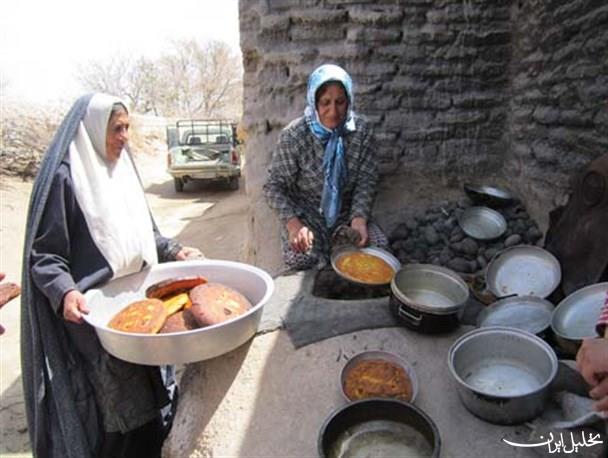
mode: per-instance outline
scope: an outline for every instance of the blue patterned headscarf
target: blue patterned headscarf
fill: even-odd
[[[347,180],[347,173],[343,140],[344,133],[355,131],[355,125],[353,108],[354,102],[351,77],[338,65],[326,64],[317,68],[309,77],[307,93],[307,105],[305,111],[305,117],[313,135],[320,139],[325,147],[323,164],[324,176],[324,183],[321,201],[320,210],[325,219],[327,227],[333,228],[340,214],[342,189]],[[334,129],[328,129],[320,121],[316,107],[316,94],[319,88],[324,84],[332,81],[338,82],[343,85],[348,99],[348,109],[345,119],[341,125]]]

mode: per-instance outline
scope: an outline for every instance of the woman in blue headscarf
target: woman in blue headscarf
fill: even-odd
[[[351,79],[344,69],[336,65],[327,64],[319,67],[310,75],[307,92],[307,105],[303,116],[291,122],[280,134],[277,149],[273,156],[269,177],[264,186],[265,196],[270,206],[275,209],[284,228],[282,232],[283,257],[287,267],[298,270],[326,264],[331,249],[331,236],[338,227],[348,225],[357,236],[359,246],[369,245],[386,246],[388,241],[378,226],[370,221],[371,214],[378,178],[378,170],[375,156],[376,144],[370,127],[366,120],[354,112],[353,84]]]

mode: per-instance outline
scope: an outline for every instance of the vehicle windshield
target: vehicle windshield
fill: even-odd
[[[199,121],[181,121],[177,123],[177,138],[180,145],[209,145],[220,144],[224,145],[233,143],[233,127],[231,123],[223,121],[207,121],[203,122]]]

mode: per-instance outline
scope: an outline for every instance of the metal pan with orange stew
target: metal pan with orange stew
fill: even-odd
[[[337,250],[332,254],[331,263],[335,272],[342,277],[352,282],[365,285],[382,285],[389,284],[397,271],[401,268],[401,264],[393,255],[382,249],[375,247],[370,247],[358,249],[354,247],[350,247]]]

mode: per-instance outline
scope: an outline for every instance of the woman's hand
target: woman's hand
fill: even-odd
[[[300,219],[296,217],[290,219],[287,223],[286,227],[288,232],[288,241],[293,251],[306,253],[312,248],[314,240],[314,235],[312,231],[299,220]]]
[[[202,252],[198,249],[193,247],[182,247],[180,251],[176,255],[176,260],[181,261],[189,259],[204,259],[205,257]]]
[[[585,339],[578,352],[576,358],[577,366],[582,376],[593,388],[589,393],[591,398],[597,400],[594,406],[595,410],[608,412],[608,339],[597,338],[595,339]]]
[[[369,240],[367,224],[367,220],[362,217],[356,217],[352,219],[352,220],[350,225],[352,229],[358,232],[360,236],[360,240],[357,246],[362,247],[367,245]]]
[[[89,310],[86,306],[86,300],[83,294],[77,290],[71,290],[64,296],[63,303],[63,316],[65,320],[78,324],[83,322],[82,314],[88,314]]]

